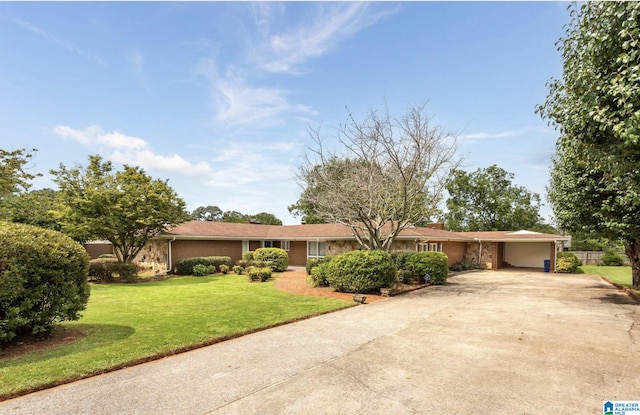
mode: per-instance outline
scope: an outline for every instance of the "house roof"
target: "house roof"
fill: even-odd
[[[326,240],[353,239],[353,233],[349,227],[339,224],[320,224],[286,225],[282,226],[247,223],[237,223],[202,221],[189,221],[170,229],[159,237],[164,238],[189,239],[233,239],[237,240],[256,239],[289,240],[309,240],[322,239]],[[462,234],[424,227],[418,228],[409,228],[401,231],[398,239],[427,239],[437,241],[469,241],[474,239]]]
[[[518,231],[495,231],[473,232],[461,232],[459,233],[471,239],[477,240],[499,242],[533,242],[535,241],[539,242],[568,241],[571,237],[566,236],[542,233],[524,230]]]
[[[238,223],[203,221],[189,221],[170,229],[158,237],[163,238],[225,240],[245,240],[249,239],[272,240],[330,240],[353,239],[353,233],[349,227],[339,224],[330,224],[278,225],[266,225],[251,223]],[[470,242],[476,240],[499,242],[551,242],[563,240],[570,240],[568,236],[541,233],[523,230],[519,231],[460,232],[453,232],[425,227],[413,227],[402,230],[398,236],[399,240],[453,241]]]

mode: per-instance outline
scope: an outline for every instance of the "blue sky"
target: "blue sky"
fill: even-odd
[[[568,20],[565,2],[407,2],[341,3],[153,2],[45,3],[0,2],[0,148],[11,150],[25,147],[39,149],[30,168],[45,175],[34,182],[34,188],[55,187],[47,171],[63,165],[86,164],[90,154],[99,154],[117,164],[138,165],[154,178],[167,179],[191,209],[208,204],[252,215],[264,211],[275,214],[286,224],[300,223],[286,211],[301,195],[293,176],[310,140],[306,126],[319,127],[329,139],[347,116],[347,107],[358,118],[368,110],[388,106],[393,114],[401,115],[408,107],[425,103],[436,124],[460,133],[464,169],[470,171],[495,164],[515,174],[514,183],[546,197],[549,165],[557,135],[533,110],[547,97],[546,81],[561,74],[561,57],[555,46]],[[541,212],[550,217],[548,205]]]

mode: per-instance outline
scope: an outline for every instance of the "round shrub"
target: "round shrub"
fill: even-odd
[[[570,252],[558,252],[556,255],[556,272],[569,273],[575,273],[578,267],[582,265],[582,263],[578,257],[574,253]]]
[[[234,265],[232,269],[235,274],[239,275],[243,274],[245,268],[239,265]]]
[[[392,286],[395,280],[396,268],[390,254],[384,251],[376,250],[369,251],[351,251],[335,257],[327,264],[327,273],[326,277],[331,287],[340,292],[359,293],[367,293],[376,291],[382,288]]]
[[[561,273],[574,273],[576,269],[575,265],[571,259],[563,257],[561,257],[557,259],[556,264],[556,272]]]
[[[605,266],[622,266],[623,264],[623,258],[618,254],[612,251],[608,251],[603,255],[600,261],[600,265]]]
[[[242,260],[251,261],[254,259],[254,251],[247,251],[243,253],[242,254]]]
[[[271,261],[273,271],[277,272],[281,272],[285,271],[288,267],[289,263],[289,259],[288,255],[286,251],[280,248],[260,248],[254,251],[254,261]]]
[[[48,333],[52,330],[56,322],[80,319],[80,311],[84,310],[89,298],[90,290],[87,280],[89,261],[89,256],[81,245],[59,232],[24,224],[0,222],[0,344],[7,343],[18,335]]]
[[[204,276],[212,274],[216,272],[216,267],[212,265],[211,265],[198,264],[193,267],[193,275],[196,276]]]
[[[268,280],[271,276],[272,272],[271,268],[267,267],[262,267],[262,268],[251,266],[248,270],[248,274],[251,281],[264,281]]]
[[[405,262],[404,269],[411,272],[412,279],[421,283],[426,282],[436,285],[440,285],[445,283],[448,275],[448,257],[443,252],[427,251],[425,252],[413,252],[405,257]],[[426,276],[428,276],[429,281],[426,281]]]
[[[219,271],[223,274],[227,274],[229,271],[229,266],[225,264],[221,264],[219,267]]]

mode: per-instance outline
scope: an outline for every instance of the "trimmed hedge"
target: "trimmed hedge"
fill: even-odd
[[[556,256],[556,272],[561,273],[575,273],[578,267],[582,265],[582,263],[578,257],[574,253],[570,252],[559,252]]]
[[[335,257],[327,264],[327,273],[326,278],[332,288],[339,292],[360,293],[366,293],[373,292],[385,287],[391,287],[395,281],[396,269],[395,265],[389,253],[378,250],[373,250],[369,251],[351,251]]]
[[[248,270],[248,274],[251,281],[261,281],[263,282],[269,279],[272,275],[272,269],[268,267],[257,267],[251,266]]]
[[[17,335],[49,333],[57,322],[80,319],[80,312],[86,308],[90,293],[90,289],[87,279],[89,263],[89,256],[81,245],[62,233],[25,224],[0,222],[0,345],[9,342]]]
[[[193,269],[196,265],[213,266],[217,268],[223,264],[231,267],[232,263],[231,258],[227,256],[209,256],[205,257],[194,257],[182,259],[176,262],[176,266],[175,273],[179,275],[193,275]]]
[[[413,252],[405,257],[404,269],[410,273],[412,279],[422,283],[427,282],[436,285],[441,285],[445,283],[449,272],[448,265],[448,257],[442,252],[427,251],[425,252]],[[429,276],[429,281],[426,281],[426,276]]]
[[[260,261],[271,262],[273,271],[278,272],[284,272],[288,268],[289,264],[289,258],[287,253],[284,249],[278,248],[260,248],[255,250],[253,256],[253,262]]]
[[[128,263],[120,263],[114,258],[99,258],[90,261],[89,268],[89,278],[92,280],[107,282],[113,282],[116,276],[124,280],[131,281],[137,276],[138,268],[136,264]]]

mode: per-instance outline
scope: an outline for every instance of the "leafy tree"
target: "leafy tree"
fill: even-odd
[[[60,230],[61,226],[52,212],[55,208],[56,192],[51,189],[42,189],[10,196],[0,200],[0,219],[12,222],[23,223],[54,230]]]
[[[640,2],[587,2],[579,6],[575,4],[570,6],[571,21],[558,45],[564,59],[562,80],[553,79],[548,83],[549,94],[545,103],[538,108],[538,112],[561,130],[556,146],[556,154],[552,162],[549,198],[559,224],[567,230],[584,232],[606,237],[611,240],[623,239],[626,253],[632,265],[633,286],[640,290],[640,168],[640,32]]]
[[[217,206],[208,205],[210,206],[201,206],[195,209],[190,215],[191,219],[195,220],[206,221],[222,221],[223,213],[221,209]]]
[[[251,219],[255,220],[261,223],[261,224],[270,225],[282,225],[282,221],[272,214],[270,213],[262,212],[251,216]]]
[[[289,213],[296,217],[301,217],[303,223],[312,224],[317,224],[326,223],[323,219],[319,217],[313,204],[309,202],[303,193],[299,200],[294,204],[290,205],[288,208]]]
[[[60,169],[50,171],[55,177],[54,181],[59,185],[59,204],[57,214],[62,223],[62,230],[78,240],[85,240],[91,238],[105,239],[112,242],[117,259],[121,262],[130,263],[145,245],[148,239],[184,221],[187,217],[184,207],[185,203],[165,181],[151,179],[141,168],[124,165],[124,171],[114,172],[111,162],[103,162],[99,155],[89,156],[89,165],[85,168],[80,166],[70,169],[61,164]]]
[[[8,151],[0,149],[0,198],[4,198],[13,194],[28,190],[30,186],[30,181],[40,174],[32,174],[26,171],[26,166],[36,150],[34,149],[30,151],[23,149]]]
[[[450,231],[489,231],[531,229],[538,227],[543,223],[539,214],[540,198],[538,194],[529,191],[521,186],[517,186],[512,183],[514,175],[495,165],[484,169],[478,169],[470,174],[460,170],[455,170],[447,185],[447,190],[450,196],[446,202],[448,212],[444,215],[445,225]]]
[[[340,223],[349,227],[362,247],[368,249],[389,250],[400,231],[436,213],[446,181],[447,173],[459,163],[456,157],[456,136],[437,126],[433,126],[423,106],[410,108],[402,117],[391,116],[387,110],[380,112],[371,110],[363,121],[356,121],[351,114],[339,131],[339,141],[344,151],[339,154],[325,150],[318,131],[310,131],[316,145],[306,157],[299,169],[297,177],[303,191],[299,206],[313,206],[316,216],[323,221],[331,223]]]
[[[235,211],[225,211],[223,214],[222,218],[222,222],[240,223],[244,223],[249,222],[250,217],[249,216],[239,212]]]

